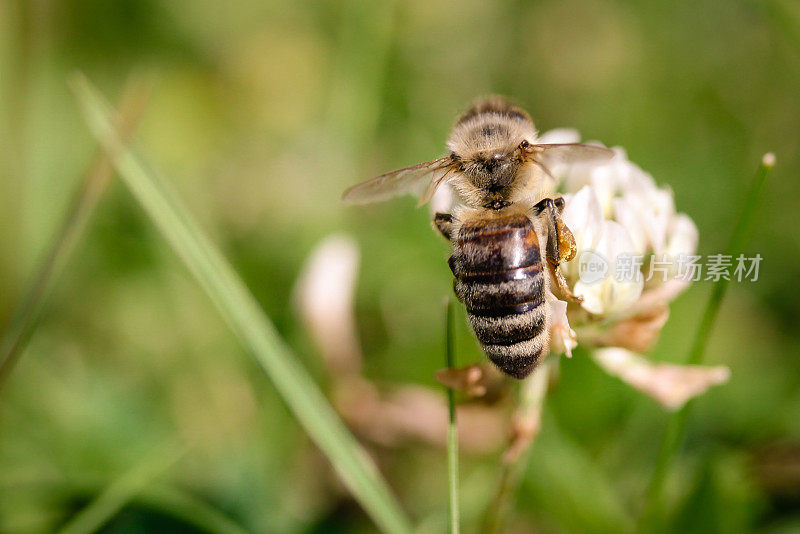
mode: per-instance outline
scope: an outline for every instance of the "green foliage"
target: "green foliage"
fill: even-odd
[[[354,495],[383,530],[398,533],[410,531],[410,526],[368,455],[348,431],[316,385],[275,332],[274,327],[234,271],[177,200],[165,191],[165,187],[137,156],[125,147],[113,125],[110,111],[97,91],[83,77],[77,77],[72,84],[92,132],[107,152],[114,156],[114,164],[125,183],[167,240],[215,304],[229,325],[266,373],[301,424],[330,460],[334,468]],[[77,527],[66,531],[81,532]]]

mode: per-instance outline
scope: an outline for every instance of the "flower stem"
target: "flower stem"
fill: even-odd
[[[124,505],[140,505],[192,526],[207,534],[247,534],[247,530],[223,512],[191,492],[156,479],[148,482],[129,494],[130,499]],[[80,473],[63,478],[59,476],[47,476],[20,480],[6,479],[0,484],[0,494],[18,494],[24,492],[35,492],[50,496],[55,499],[65,499],[76,498],[89,500],[104,492],[109,492],[109,484],[121,485],[119,480],[111,482],[103,475]]]
[[[525,463],[524,458],[527,455],[522,455],[519,461],[511,463],[504,462],[502,468],[497,492],[488,510],[484,523],[483,533],[492,534],[499,534],[502,530],[511,507],[513,498],[520,484],[520,480]]]
[[[658,530],[658,521],[666,478],[685,433],[688,419],[693,404],[691,400],[680,410],[669,418],[656,462],[655,468],[648,487],[644,509],[639,521],[638,530],[643,533]],[[751,230],[769,175],[774,165],[775,159],[771,152],[763,157],[755,178],[745,199],[745,205],[739,217],[725,254],[732,256],[741,251]],[[688,365],[698,365],[703,363],[706,349],[721,304],[729,284],[729,279],[722,278],[712,287],[711,294],[704,310],[698,330],[687,361]]]
[[[98,531],[144,488],[151,484],[153,480],[166,471],[182,458],[188,450],[188,446],[173,443],[169,442],[158,447],[141,462],[108,485],[91,503],[71,518],[64,526],[59,529],[59,534],[78,534]]]
[[[458,459],[458,437],[455,398],[455,391],[451,388],[447,388],[449,416],[447,435],[447,447],[449,494],[449,533],[458,534],[460,521]],[[452,370],[455,366],[454,313],[452,299],[447,299],[445,313],[445,355],[447,368]]]
[[[527,465],[528,452],[540,429],[542,409],[552,370],[554,356],[549,356],[539,367],[532,376],[521,383],[518,405],[513,416],[510,444],[504,454],[497,493],[487,510],[482,531],[488,534],[498,534],[502,531],[521,481],[524,470]]]

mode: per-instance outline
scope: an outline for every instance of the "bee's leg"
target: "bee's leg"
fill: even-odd
[[[436,213],[433,221],[436,227],[440,232],[446,239],[451,240],[452,233],[454,220],[452,214],[442,213]]]
[[[579,303],[583,301],[583,297],[575,295],[568,286],[561,271],[558,267],[558,263],[552,262],[548,257],[548,266],[551,276],[555,280],[561,294],[566,300]],[[565,225],[563,229],[565,229],[569,232]],[[572,236],[570,231],[570,236]],[[573,242],[574,244],[574,237]]]
[[[555,199],[547,198],[537,203],[533,208],[534,216],[540,217],[547,232],[546,257],[549,271],[552,278],[556,283],[561,294],[565,299],[574,302],[581,302],[583,298],[573,294],[566,282],[561,271],[558,267],[560,263],[572,260],[576,253],[576,244],[573,234],[560,218],[560,214],[564,206],[564,199],[560,197]]]

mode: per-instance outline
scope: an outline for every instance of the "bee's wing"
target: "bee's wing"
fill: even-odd
[[[440,158],[383,174],[355,185],[346,190],[342,197],[343,201],[350,204],[363,204],[385,200],[398,195],[409,193],[420,195],[420,205],[429,201],[438,186],[451,170],[454,162],[450,156]]]
[[[544,163],[564,163],[595,162],[600,163],[610,159],[615,155],[612,149],[596,145],[577,143],[569,143],[565,144],[545,144],[533,145]]]

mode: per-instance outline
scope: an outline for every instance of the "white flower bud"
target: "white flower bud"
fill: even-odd
[[[552,144],[575,143],[580,142],[580,135],[577,130],[573,129],[564,128],[547,131],[538,138],[537,143],[544,144]],[[562,175],[569,169],[570,165],[566,163],[556,160],[557,161],[547,162],[547,167],[549,171],[554,177],[558,177]]]
[[[633,170],[621,191],[623,198],[636,214],[640,225],[647,238],[648,243],[647,249],[659,255],[665,251],[668,228],[675,211],[672,193],[670,189],[658,189],[650,176],[631,164]]]
[[[551,321],[550,334],[551,346],[550,344],[551,353],[558,354],[564,354],[568,357],[572,357],[572,351],[577,345],[577,335],[575,331],[570,328],[567,316],[567,303],[557,299],[551,295],[549,302],[551,313]]]
[[[676,258],[682,255],[691,255],[695,253],[697,247],[699,235],[698,230],[692,219],[685,214],[679,213],[671,220],[667,239],[666,252],[671,258]]]
[[[587,185],[591,186],[599,200],[604,216],[610,217],[612,213],[612,201],[617,192],[624,177],[627,161],[624,156],[624,152],[618,149],[614,149],[616,156],[608,161],[603,163],[591,162],[572,164],[564,173],[564,186],[567,191],[575,191]]]
[[[543,144],[574,143],[580,142],[580,134],[576,129],[568,128],[559,128],[557,129],[550,130],[540,135],[537,142]]]
[[[628,350],[615,347],[595,350],[593,354],[594,360],[606,371],[653,398],[668,410],[677,410],[689,400],[705,392],[712,386],[726,382],[730,376],[730,370],[724,366],[692,366],[661,363],[654,364]]]
[[[634,304],[641,294],[643,286],[643,277],[637,276],[628,279],[618,276],[614,269],[618,262],[620,256],[635,256],[635,247],[628,233],[622,225],[613,221],[603,221],[601,237],[595,251],[595,258],[606,261],[610,269],[601,281],[587,281],[579,280],[575,285],[574,292],[585,299],[582,303],[583,308],[591,313],[599,315],[611,315],[623,312]]]
[[[648,252],[649,241],[643,225],[640,224],[640,220],[636,210],[631,206],[629,198],[615,198],[613,201],[613,207],[614,219],[626,228],[633,242],[636,254],[643,255]]]
[[[315,247],[300,276],[294,294],[295,303],[310,334],[329,366],[336,372],[344,373],[353,371],[359,368],[361,363],[361,354],[356,332],[354,312],[354,293],[359,260],[359,252],[357,244],[351,237],[342,235],[331,235]]]
[[[595,251],[599,243],[603,225],[603,216],[600,204],[595,193],[590,186],[585,186],[576,193],[566,199],[566,205],[562,214],[562,220],[572,233],[576,241],[577,257],[580,258],[582,251]],[[579,261],[572,261],[565,265],[567,278],[573,281],[578,279],[580,263]]]
[[[447,183],[441,183],[437,189],[428,205],[431,214],[433,215],[437,213],[450,213],[452,210],[456,200],[452,187]]]

